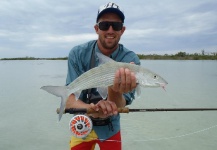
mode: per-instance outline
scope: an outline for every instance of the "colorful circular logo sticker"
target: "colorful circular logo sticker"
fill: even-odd
[[[73,135],[74,136],[78,138],[83,138],[85,137],[91,132],[92,128],[93,124],[92,126],[92,122],[91,120],[88,116],[84,115],[75,115],[70,121],[69,125],[70,129],[70,130]]]

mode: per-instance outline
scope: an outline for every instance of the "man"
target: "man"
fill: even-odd
[[[120,150],[121,148],[120,120],[120,116],[117,111],[117,107],[124,107],[130,104],[134,98],[135,89],[136,85],[136,81],[135,74],[126,68],[120,68],[116,72],[113,86],[108,87],[108,93],[106,101],[102,99],[96,89],[90,89],[82,91],[82,93],[77,101],[74,94],[70,95],[67,101],[66,108],[91,108],[96,111],[100,111],[102,113],[92,115],[91,117],[93,122],[93,129],[89,135],[85,138],[81,139],[73,137],[70,142],[70,146],[71,150],[79,150],[81,149],[88,150],[94,149],[96,143],[98,143],[101,150]],[[98,13],[96,21],[96,25],[94,27],[95,31],[98,35],[98,40],[90,41],[84,44],[76,46],[71,50],[69,54],[68,65],[68,73],[66,81],[67,86],[69,84],[79,76],[83,73],[94,67],[99,65],[96,53],[97,52],[101,53],[117,61],[122,62],[140,64],[138,56],[133,52],[127,49],[122,45],[118,43],[120,39],[125,30],[125,26],[123,26],[124,21],[125,17],[122,11],[119,6],[114,3],[109,3],[105,5],[100,7]]]

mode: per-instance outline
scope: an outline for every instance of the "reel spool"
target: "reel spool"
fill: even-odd
[[[69,125],[71,133],[72,133],[72,135],[78,138],[83,138],[87,136],[92,130],[93,125],[91,120],[88,116],[84,115],[75,115],[70,121]]]

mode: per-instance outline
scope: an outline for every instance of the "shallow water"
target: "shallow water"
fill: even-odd
[[[65,115],[59,123],[58,118],[55,111],[58,106],[59,108],[60,100],[54,96],[47,93],[40,89],[41,86],[48,85],[64,85],[67,71],[67,61],[58,61],[38,60],[36,61],[0,61],[0,119],[0,149],[5,150],[17,149],[22,150],[39,150],[68,149],[69,145],[70,133],[68,129],[68,125],[71,115]],[[217,111],[200,111],[196,112],[157,112],[137,113],[121,114],[121,129],[123,142],[122,143],[124,150],[136,149],[141,150],[163,150],[161,149],[174,150],[188,149],[195,150],[214,150],[217,146]],[[158,88],[150,88],[142,89],[142,95],[134,101],[130,108],[178,108],[201,107],[217,107],[217,61],[192,61],[150,60],[143,60],[141,65],[154,71],[164,77],[169,83],[165,90]]]

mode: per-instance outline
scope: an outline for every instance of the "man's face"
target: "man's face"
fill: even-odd
[[[124,32],[125,31],[125,27],[118,31],[114,30],[112,26],[109,26],[108,30],[100,30],[99,26],[97,25],[95,25],[95,29],[97,34],[98,34],[99,38],[100,46],[102,46],[104,49],[113,51],[114,50],[117,48],[118,44],[119,41],[121,36]],[[105,13],[107,14],[103,14],[99,19],[98,23],[101,22],[120,22],[120,23],[122,22],[118,15],[117,15],[113,13]]]

